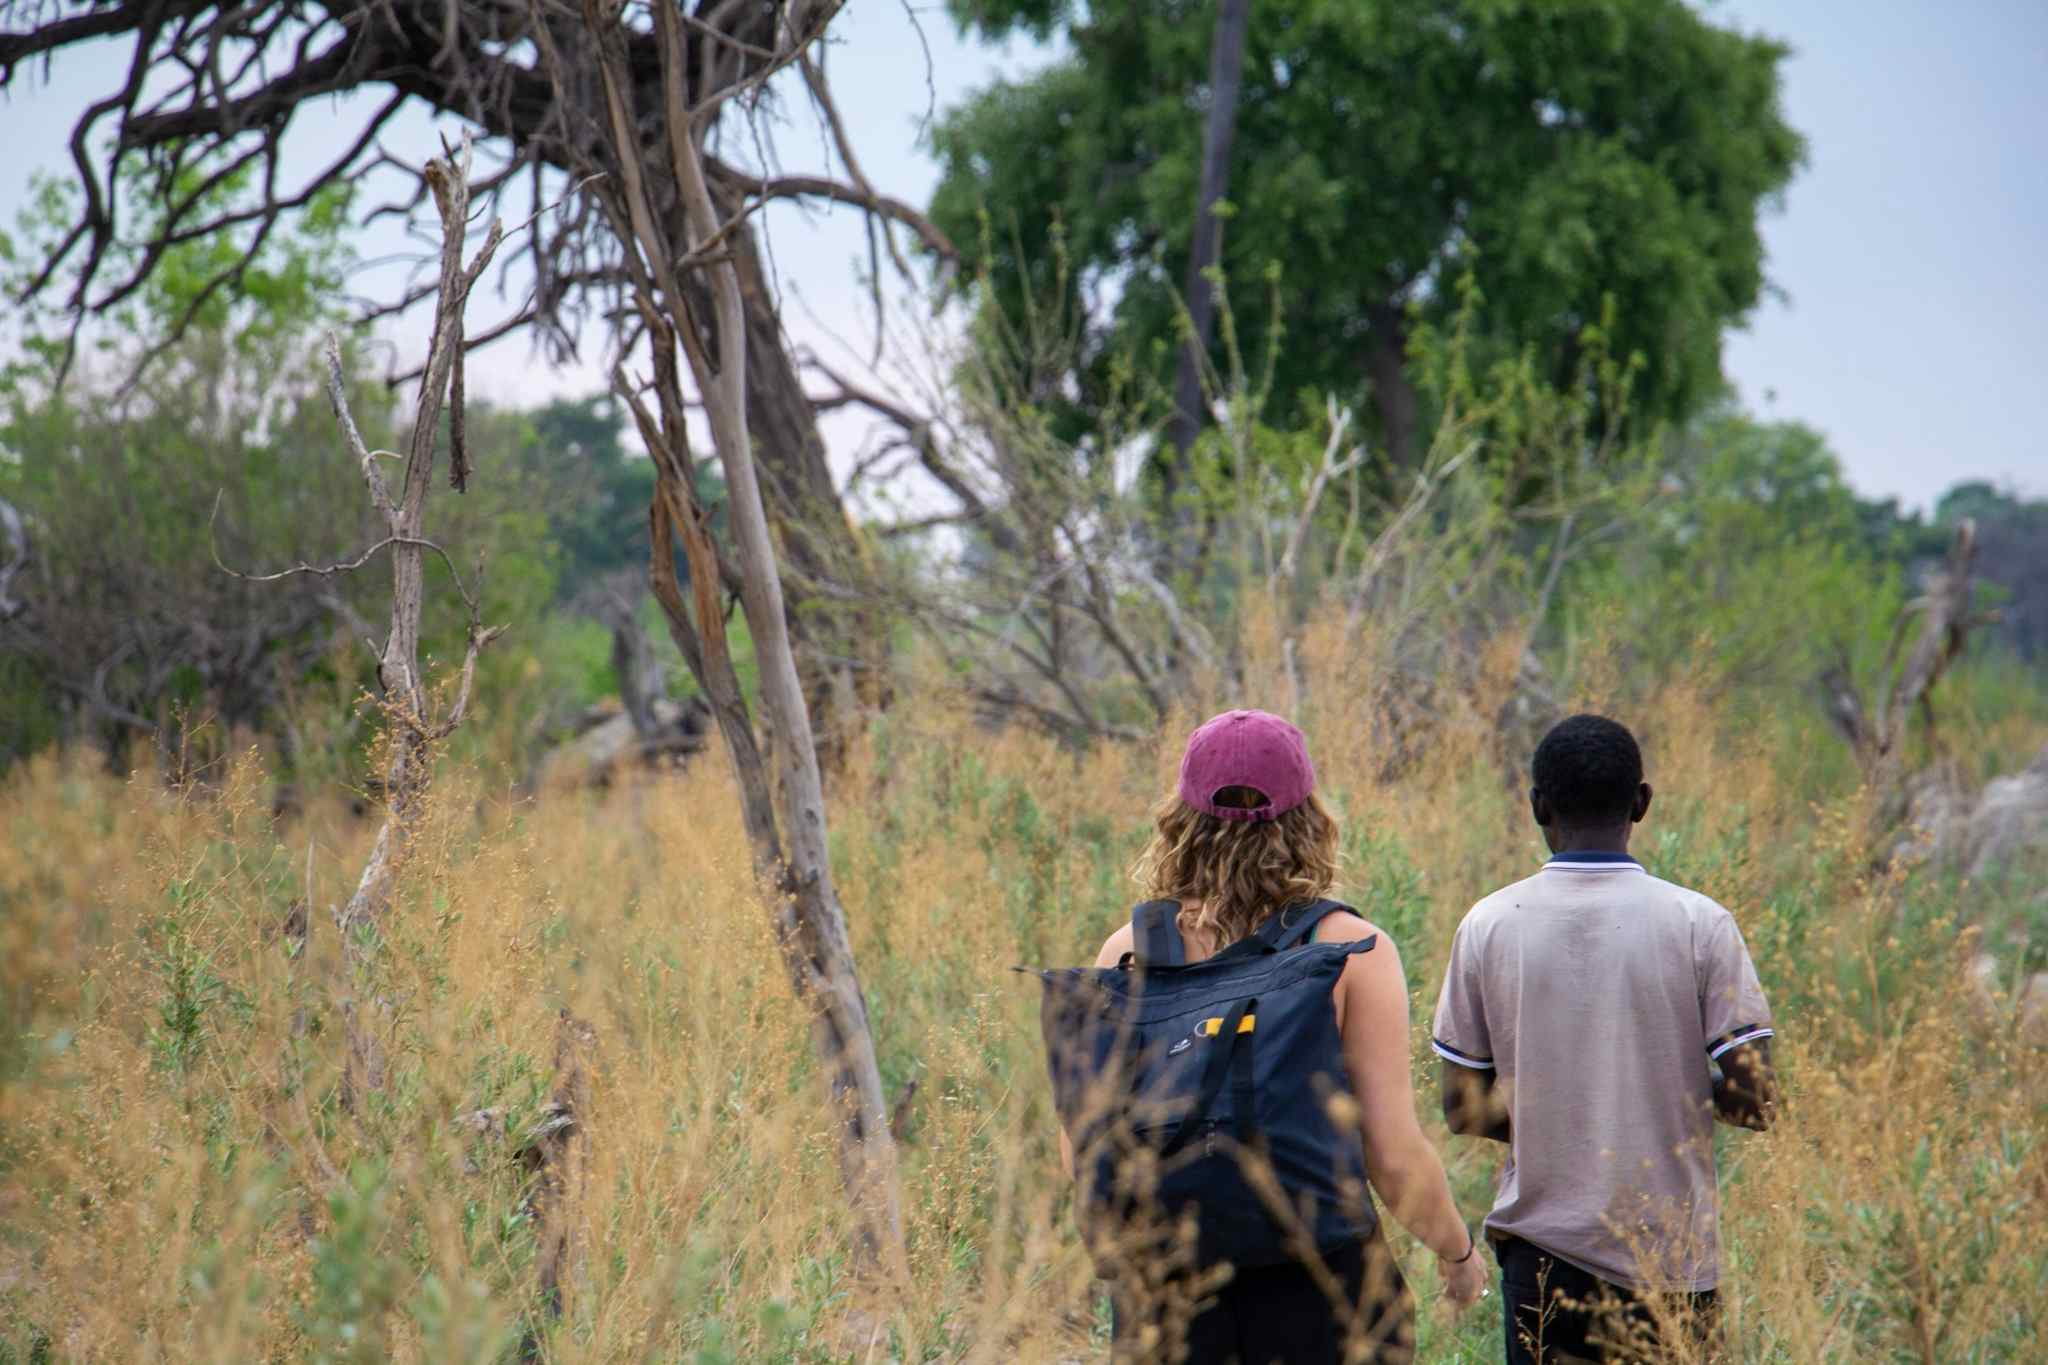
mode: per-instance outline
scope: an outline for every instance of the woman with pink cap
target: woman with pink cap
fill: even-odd
[[[1178,787],[1155,811],[1155,832],[1135,871],[1151,898],[1102,945],[1097,969],[1154,969],[1162,980],[1230,951],[1231,962],[1256,949],[1268,963],[1331,955],[1330,1011],[1313,1037],[1296,1029],[1294,1047],[1327,1046],[1340,1095],[1318,1097],[1333,1126],[1324,1131],[1331,1168],[1361,1171],[1385,1208],[1437,1257],[1447,1298],[1461,1309],[1487,1294],[1488,1273],[1450,1192],[1441,1162],[1418,1123],[1411,1083],[1409,998],[1400,957],[1388,935],[1347,908],[1324,899],[1338,877],[1338,823],[1315,793],[1315,773],[1301,732],[1283,718],[1240,709],[1216,716],[1192,733],[1181,764]],[[1300,1240],[1317,1242],[1290,1263],[1245,1265],[1222,1246],[1227,1273],[1197,1265],[1172,1274],[1125,1273],[1113,1284],[1118,1358],[1190,1361],[1204,1365],[1413,1360],[1413,1302],[1382,1236],[1371,1200],[1359,1189],[1346,1217],[1324,1216]],[[1255,1113],[1268,1119],[1300,1096],[1260,1097]],[[1242,1212],[1202,1210],[1223,1215],[1222,1227],[1247,1226]],[[1271,1028],[1279,1023],[1270,992],[1263,1015]],[[1074,1170],[1074,1147],[1063,1127],[1062,1150]],[[1274,1150],[1255,1135],[1247,1150]]]

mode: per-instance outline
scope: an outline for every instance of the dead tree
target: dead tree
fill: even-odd
[[[539,1307],[550,1318],[562,1317],[570,1283],[581,1276],[588,1250],[580,1233],[591,1172],[593,1104],[598,1056],[598,1036],[594,1027],[564,1008],[557,1015],[554,1087],[549,1100],[521,1125],[504,1106],[482,1109],[456,1115],[456,1124],[481,1140],[466,1169],[475,1174],[483,1167],[479,1157],[511,1156],[526,1181],[518,1209],[535,1230]],[[519,1345],[520,1360],[542,1359],[540,1335],[530,1327]]]
[[[599,585],[592,596],[591,614],[612,632],[611,662],[618,687],[620,701],[643,753],[652,755],[662,739],[657,705],[668,697],[665,670],[640,619],[639,609],[643,587],[638,569],[622,569]]]
[[[318,567],[306,563],[260,578],[271,581],[303,574],[330,576],[351,572],[388,550],[392,568],[391,612],[377,672],[386,724],[381,789],[387,808],[354,893],[336,915],[350,980],[343,1007],[348,1055],[342,1086],[345,1104],[385,1085],[385,1057],[374,1019],[363,1001],[402,863],[423,814],[435,747],[460,725],[470,699],[478,656],[503,630],[481,623],[482,561],[467,585],[446,550],[425,536],[425,505],[432,484],[442,413],[452,388],[450,477],[458,480],[468,473],[460,410],[462,331],[465,302],[502,241],[502,225],[494,220],[474,257],[465,265],[462,252],[470,214],[471,150],[466,142],[460,152],[427,161],[423,172],[440,217],[442,239],[433,329],[397,493],[387,484],[379,462],[397,454],[368,448],[348,407],[339,340],[330,334],[327,345],[328,393],[344,437],[360,469],[371,504],[389,533],[349,562]],[[466,650],[451,701],[439,707],[418,658],[427,554],[442,558],[468,611]]]
[[[260,244],[281,221],[335,182],[378,184],[378,171],[416,172],[378,141],[399,110],[414,103],[466,121],[495,160],[480,173],[472,194],[495,214],[516,222],[510,206],[555,201],[606,152],[590,135],[607,124],[591,35],[574,0],[327,0],[273,5],[124,0],[86,5],[0,0],[0,89],[79,46],[125,43],[129,54],[121,77],[82,117],[69,141],[82,210],[77,225],[29,275],[27,294],[54,300],[81,320],[131,300],[171,247],[229,232]],[[859,172],[820,73],[810,63],[799,73],[825,112],[843,174],[789,174],[728,159],[766,145],[768,130],[742,125],[767,78],[792,63],[780,37],[838,4],[712,0],[619,3],[609,41],[622,49],[620,82],[637,110],[661,109],[663,62],[653,12],[672,10],[681,31],[684,95],[706,136],[723,123],[733,135],[702,156],[707,188],[726,226],[718,242],[738,280],[745,331],[746,400],[766,504],[787,572],[790,627],[808,700],[820,705],[848,672],[871,702],[882,694],[887,633],[862,588],[867,556],[840,503],[813,408],[790,355],[751,214],[770,199],[842,203],[870,214],[885,237],[901,226],[935,259],[957,259],[952,243],[914,207],[876,190]],[[583,323],[622,318],[636,331],[630,251],[594,198],[578,195],[516,240],[506,257],[531,271],[519,308],[504,322],[464,339],[469,349],[523,332],[537,336],[557,359],[575,355]],[[341,155],[301,177],[285,154],[286,136],[300,110],[332,110],[327,96],[374,91]],[[215,297],[240,285],[252,258],[232,254],[192,292],[190,308],[161,349]],[[666,155],[645,142],[639,173],[655,184],[656,212],[677,213]],[[436,293],[433,280],[367,308],[369,319],[394,316]],[[370,217],[409,216],[427,200],[426,189],[371,208]],[[255,199],[223,204],[218,189],[239,173],[261,187]],[[148,225],[122,221],[130,197],[152,204]],[[141,226],[148,230],[132,259],[114,247]],[[543,45],[557,54],[558,80],[533,57]],[[712,297],[700,293],[696,307],[709,317]]]
[[[1932,692],[1946,671],[1962,654],[1970,631],[1997,619],[1997,613],[1973,610],[1973,566],[1977,545],[1976,523],[1966,518],[1959,525],[1944,565],[1930,574],[1923,591],[1901,610],[1871,702],[1867,705],[1846,657],[1825,672],[1821,682],[1831,716],[1853,749],[1866,782],[1888,803],[1898,800],[1906,739],[1913,715],[1917,712],[1931,741],[1936,729]]]
[[[1052,310],[993,328],[989,347],[934,344],[933,368],[946,376],[914,399],[846,375],[818,356],[806,356],[806,368],[828,387],[816,400],[821,407],[864,409],[890,434],[854,471],[849,494],[896,456],[940,485],[958,510],[880,527],[885,540],[947,529],[954,543],[933,546],[919,571],[879,586],[898,613],[917,623],[954,678],[992,719],[1020,715],[1066,740],[1137,739],[1168,715],[1174,699],[1176,658],[1213,672],[1221,661],[1207,630],[1155,572],[1156,541],[1148,512],[1117,485],[1115,461],[1101,455],[1154,439],[1156,410],[1144,402],[1106,405],[1100,426],[1078,442],[1049,424],[1041,384],[1071,352],[1070,320]]]
[[[534,1183],[527,1203],[535,1221],[539,1243],[538,1283],[544,1308],[556,1317],[562,1314],[565,1284],[573,1277],[582,1252],[577,1235],[589,1173],[592,1079],[597,1039],[594,1027],[563,1009],[558,1017],[554,1090],[551,1099],[529,1133],[520,1155]]]
[[[652,5],[658,79],[634,79],[632,13],[586,0],[584,52],[593,70],[572,66],[551,25],[538,26],[542,69],[564,89],[594,74],[601,88],[601,121],[556,130],[562,142],[590,149],[579,170],[622,244],[632,297],[652,374],[634,381],[621,363],[614,381],[658,467],[652,514],[652,585],[676,644],[711,705],[730,758],[756,870],[772,894],[778,942],[796,995],[807,1011],[836,1121],[841,1172],[855,1223],[857,1258],[868,1270],[899,1271],[904,1253],[895,1150],[869,1022],[830,868],[822,785],[809,712],[787,621],[781,568],[765,508],[748,392],[757,337],[746,301],[746,261],[734,244],[749,204],[715,182],[704,143],[719,104],[745,91],[696,81],[683,15],[667,3]],[[728,492],[729,549],[716,541],[698,500],[681,366],[699,395]],[[790,4],[762,40],[756,82],[804,58],[838,8],[836,3]],[[762,718],[771,741],[765,754],[737,678],[725,633],[727,595],[737,595],[755,644]],[[678,541],[690,571],[687,598],[675,572]],[[556,102],[566,112],[590,107],[564,97]]]
[[[0,499],[0,533],[4,533],[7,544],[7,558],[0,565],[0,622],[11,620],[23,611],[24,604],[10,594],[14,578],[29,564],[30,544],[24,519],[16,508],[4,499]]]
[[[120,0],[75,11],[0,0],[0,86],[39,59],[91,40],[126,39],[132,50],[125,80],[85,114],[71,143],[84,208],[79,223],[30,279],[29,293],[57,292],[79,318],[130,298],[169,247],[235,228],[265,233],[327,185],[381,168],[413,169],[378,146],[378,133],[408,100],[466,119],[501,156],[473,187],[487,209],[520,192],[538,204],[570,189],[563,213],[542,215],[520,245],[533,286],[515,318],[460,343],[464,349],[531,327],[559,353],[573,351],[582,319],[605,317],[616,355],[649,354],[652,385],[621,384],[664,474],[654,509],[654,580],[673,634],[713,706],[735,767],[755,863],[773,890],[783,960],[813,1024],[839,1122],[841,1161],[864,1262],[901,1263],[901,1231],[894,1156],[868,1022],[826,856],[824,805],[809,712],[849,672],[873,695],[888,634],[864,585],[865,550],[843,510],[808,396],[789,354],[751,216],[772,199],[829,200],[855,207],[944,260],[957,255],[942,233],[913,208],[876,190],[857,170],[813,49],[840,0],[566,2],[562,0],[346,0],[274,6]],[[399,653],[416,637],[394,625],[382,679],[397,701],[389,820],[345,918],[351,942],[370,942],[416,809],[434,726]],[[848,176],[784,174],[726,159],[755,141],[712,134],[761,106],[765,84],[784,70],[803,80]],[[385,92],[344,154],[301,181],[283,163],[284,134],[296,112],[322,95],[367,89]],[[692,498],[682,366],[707,412],[732,499],[730,551],[714,546]],[[762,670],[761,717],[772,744],[764,755],[723,646],[726,595],[741,599]],[[112,253],[125,186],[159,206],[135,270]],[[440,402],[453,354],[438,324],[421,401]],[[221,210],[209,191],[238,171],[252,172],[261,200]],[[247,261],[229,262],[194,291],[195,307],[239,281]],[[691,560],[691,603],[676,586],[672,547],[679,537]],[[371,310],[391,316],[435,292],[431,285]],[[417,526],[388,542],[417,565]],[[407,215],[422,201],[417,195],[372,210]],[[374,1053],[364,1052],[364,1083],[375,1083]]]

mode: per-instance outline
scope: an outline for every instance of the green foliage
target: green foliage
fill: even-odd
[[[388,610],[388,570],[377,558],[353,574],[256,582],[234,576],[350,561],[383,536],[321,388],[308,333],[289,367],[262,368],[219,333],[195,331],[129,396],[115,379],[84,375],[42,394],[23,384],[0,394],[0,494],[28,520],[35,561],[21,592],[30,609],[0,630],[0,678],[14,684],[0,750],[9,759],[32,751],[56,732],[97,740],[118,756],[138,737],[176,751],[192,719],[257,730],[319,698],[324,724],[287,729],[290,757],[332,777],[361,737],[332,731],[337,693],[344,709],[370,678],[371,654],[354,641],[355,623],[380,635]],[[469,422],[481,475],[466,498],[444,493],[431,504],[429,532],[471,576],[480,551],[487,564],[481,608],[488,621],[532,622],[554,595],[554,552],[536,479],[500,455],[506,425],[479,411]],[[438,556],[429,556],[424,653],[445,663],[460,662],[467,616]],[[377,390],[358,386],[350,400],[372,446],[397,445],[392,404]],[[484,697],[515,681],[522,664],[507,650],[484,656]]]
[[[312,1243],[311,1291],[299,1314],[309,1359],[325,1365],[365,1365],[390,1358],[386,1347],[387,1319],[400,1298],[399,1264],[383,1250],[388,1231],[385,1164],[373,1158],[356,1162],[326,1198],[326,1227]]]
[[[351,709],[374,676],[358,635],[381,634],[388,611],[388,569],[376,556],[357,573],[254,582],[233,575],[350,561],[384,536],[325,396],[320,334],[339,322],[340,274],[350,260],[346,190],[334,188],[259,244],[229,233],[169,248],[134,293],[89,330],[90,354],[65,377],[66,343],[49,313],[23,313],[14,358],[0,370],[0,496],[25,517],[34,560],[16,588],[29,610],[0,629],[0,765],[64,736],[97,741],[120,763],[138,739],[177,754],[203,725],[278,733],[295,776],[325,780],[347,776],[368,736]],[[535,621],[556,595],[550,512],[573,519],[589,501],[549,490],[529,452],[532,427],[524,418],[473,408],[467,426],[480,476],[467,497],[443,493],[430,502],[428,533],[471,575],[480,555],[487,564],[481,608],[488,622]],[[14,288],[70,224],[68,190],[42,185],[13,236],[0,243],[0,282]],[[461,660],[467,620],[445,563],[430,554],[422,652],[444,664]],[[372,449],[401,446],[398,405],[386,389],[361,382],[369,368],[351,346],[344,355],[352,408]],[[503,647],[482,660],[471,753],[491,743],[494,701],[515,691],[530,661]],[[232,175],[209,193],[225,206],[249,187]],[[246,247],[251,252],[228,288],[211,283]]]
[[[164,247],[153,262],[136,243],[152,241],[167,216],[167,195],[222,210],[252,198],[258,189],[253,166],[230,170],[203,159],[182,168],[172,181],[120,205],[124,216],[135,221],[107,250],[106,278],[135,280],[132,292],[88,298],[97,320],[81,327],[68,290],[47,289],[28,297],[26,286],[84,213],[76,183],[39,173],[13,235],[0,228],[0,288],[22,304],[10,321],[21,354],[0,365],[0,387],[34,389],[47,395],[71,360],[74,331],[83,335],[92,354],[127,373],[165,356],[188,328],[223,339],[238,362],[257,374],[290,363],[307,330],[341,323],[344,278],[357,258],[347,239],[354,184],[340,181],[317,191],[305,207],[268,232],[254,222]],[[66,264],[80,268],[75,251]]]
[[[600,577],[624,569],[644,573],[648,551],[646,521],[656,478],[651,460],[624,447],[624,415],[611,395],[599,394],[577,400],[556,400],[525,415],[529,429],[519,447],[519,463],[545,484],[550,500],[550,532],[562,555],[557,594],[566,601],[588,588]]]
[[[1492,335],[1503,353],[1530,352],[1547,382],[1561,384],[1577,373],[1582,331],[1613,304],[1612,353],[1640,360],[1639,417],[1685,415],[1719,388],[1719,332],[1754,306],[1764,285],[1758,214],[1786,184],[1803,150],[1779,109],[1780,46],[1715,26],[1679,0],[1577,0],[1539,5],[1502,0],[1449,0],[1403,5],[1341,0],[1279,0],[1254,10],[1244,65],[1221,274],[1242,283],[1277,269],[1285,307],[1247,328],[1246,350],[1279,349],[1278,392],[1361,392],[1363,348],[1413,304],[1428,318],[1455,306],[1448,284],[1470,271],[1486,295]],[[1077,368],[1085,398],[1107,355],[1124,352],[1166,371],[1181,333],[1178,304],[1196,205],[1213,7],[1200,4],[953,0],[955,18],[987,38],[1062,30],[1070,55],[1023,82],[996,82],[947,115],[932,136],[944,173],[930,210],[992,284],[994,302],[1011,314],[1049,287],[1113,296],[1112,322]],[[1074,261],[1063,282],[1052,271],[1055,240]]]
[[[32,1323],[9,1324],[6,1336],[0,1339],[0,1365],[50,1365],[53,1359],[51,1338],[40,1327]]]
[[[1811,711],[1810,690],[1825,669],[1846,662],[1854,672],[1876,666],[1904,599],[1900,571],[1865,540],[1861,508],[1842,476],[1839,462],[1816,432],[1796,423],[1759,423],[1725,401],[1665,441],[1648,505],[1583,560],[1567,580],[1571,589],[1556,603],[1557,623],[1567,638],[1612,631],[1628,642],[1630,657],[1651,670],[1685,668],[1696,683],[1719,693],[1741,683],[1748,704],[1765,711]]]
[[[247,1009],[247,998],[219,973],[211,951],[195,942],[183,919],[193,895],[189,883],[178,882],[169,887],[171,909],[158,923],[157,942],[149,946],[150,961],[163,983],[157,1015],[149,1030],[149,1047],[154,1063],[165,1072],[184,1072],[200,1058],[212,1025],[208,1015],[221,1008]]]

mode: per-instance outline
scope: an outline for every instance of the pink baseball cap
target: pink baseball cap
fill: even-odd
[[[1178,794],[1184,803],[1205,814],[1231,821],[1270,821],[1303,803],[1315,788],[1315,774],[1302,733],[1285,719],[1261,710],[1233,710],[1211,718],[1191,734],[1180,767]],[[1251,787],[1268,798],[1265,805],[1249,808],[1217,805],[1215,796],[1229,787]]]

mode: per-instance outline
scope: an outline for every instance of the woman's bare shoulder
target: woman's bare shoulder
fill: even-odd
[[[1350,911],[1337,911],[1328,915],[1317,924],[1313,937],[1315,942],[1332,943],[1355,942],[1370,938],[1377,939],[1372,949],[1356,956],[1346,963],[1342,980],[1355,983],[1383,975],[1389,963],[1395,977],[1401,977],[1400,955],[1392,937],[1375,924]]]
[[[1391,944],[1392,940],[1382,929],[1352,911],[1339,909],[1327,915],[1317,923],[1312,937],[1315,942],[1353,942],[1377,935],[1383,943]]]
[[[1131,925],[1127,922],[1118,927],[1106,940],[1098,954],[1095,965],[1099,967],[1115,967],[1125,953],[1134,951],[1134,933]]]

